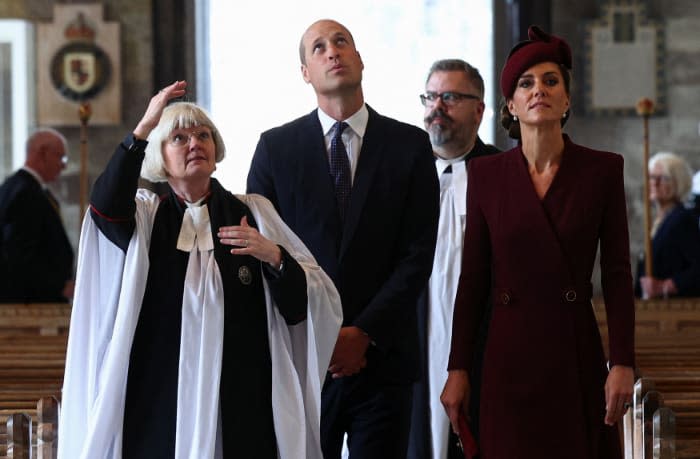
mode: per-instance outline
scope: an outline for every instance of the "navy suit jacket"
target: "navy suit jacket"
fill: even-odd
[[[24,170],[19,170],[5,181],[0,188],[0,302],[58,302],[67,300],[61,295],[66,282],[73,278],[73,250],[65,231],[60,215],[52,206],[41,186],[31,174]]]
[[[652,241],[652,268],[654,277],[661,279],[672,278],[678,290],[677,296],[686,297],[693,297],[700,296],[700,234],[697,217],[691,210],[685,209],[682,204],[678,204],[666,217],[657,230]],[[635,292],[637,296],[641,296],[640,277],[645,275],[644,255],[638,262],[637,276],[635,282]]]
[[[357,326],[368,334],[374,343],[367,352],[367,372],[384,381],[409,382],[419,377],[416,302],[430,275],[435,247],[439,206],[439,187],[433,164],[432,151],[427,134],[423,130],[380,115],[368,107],[369,118],[359,157],[344,225],[340,222],[321,124],[316,110],[305,116],[262,134],[253,159],[247,185],[249,193],[259,193],[270,199],[283,219],[310,249],[319,264],[333,280],[341,296],[344,316],[343,326]]]

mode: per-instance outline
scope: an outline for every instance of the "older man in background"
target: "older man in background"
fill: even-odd
[[[65,302],[73,296],[73,250],[63,225],[58,202],[46,186],[57,179],[67,162],[67,143],[65,137],[54,129],[42,128],[33,133],[27,141],[25,166],[8,178],[0,187],[0,302]]]

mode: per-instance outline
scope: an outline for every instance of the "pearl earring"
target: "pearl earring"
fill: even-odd
[[[513,115],[513,121],[516,122],[518,121],[518,119],[517,115]]]
[[[564,112],[562,116],[562,118],[566,118],[568,113],[566,112]]]

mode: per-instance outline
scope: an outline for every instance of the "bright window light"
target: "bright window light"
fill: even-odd
[[[316,99],[312,88],[304,82],[301,75],[298,49],[301,36],[307,27],[316,20],[326,18],[337,20],[350,30],[365,65],[363,84],[365,101],[380,113],[422,127],[423,110],[418,95],[423,92],[428,69],[435,60],[446,58],[461,58],[478,68],[486,84],[486,110],[479,134],[486,143],[492,142],[494,127],[492,21],[492,0],[356,0],[352,2],[332,0],[300,0],[289,2],[258,0],[251,2],[232,2],[228,0],[209,0],[210,111],[226,142],[227,156],[215,174],[225,187],[236,193],[243,193],[251,159],[260,134],[264,131],[306,114],[316,108]]]

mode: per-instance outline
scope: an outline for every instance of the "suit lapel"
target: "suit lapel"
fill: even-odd
[[[381,128],[382,120],[380,116],[368,106],[369,115],[367,127],[364,136],[351,192],[350,200],[345,220],[339,256],[341,260],[355,232],[373,180],[381,159],[381,153],[384,143],[384,139],[382,135],[383,129]]]

